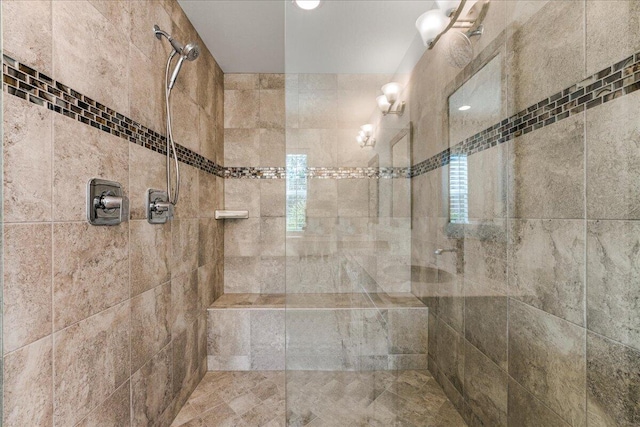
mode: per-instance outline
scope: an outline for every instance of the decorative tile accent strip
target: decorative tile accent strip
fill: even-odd
[[[3,88],[7,93],[31,102],[95,128],[151,150],[166,155],[166,138],[158,133],[53,79],[46,75],[3,54]],[[181,145],[176,144],[178,160],[199,169],[218,176],[224,177],[224,168],[216,163]]]
[[[308,168],[306,174],[309,178],[332,179],[354,179],[363,178],[378,179],[415,177],[449,164],[452,153],[470,155],[480,152],[594,107],[634,92],[640,88],[640,52],[598,72],[584,80],[533,105],[409,168],[344,167],[340,168]],[[6,92],[106,132],[162,154],[166,154],[166,138],[162,135],[31,68],[3,54],[3,87]],[[282,167],[224,167],[177,143],[178,160],[219,177],[247,179],[286,179],[286,169]]]
[[[450,154],[462,154],[471,155],[485,150],[566,118],[636,91],[640,88],[640,52],[604,69],[580,82],[537,103],[523,110],[437,154],[411,167],[411,177],[415,177],[449,164]]]

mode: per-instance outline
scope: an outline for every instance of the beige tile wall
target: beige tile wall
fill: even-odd
[[[412,287],[429,307],[429,368],[470,425],[515,426],[566,425],[636,425],[640,419],[640,404],[635,396],[640,388],[640,320],[637,303],[640,295],[637,267],[638,171],[637,155],[639,128],[640,95],[634,93],[468,157],[470,224],[456,229],[448,226],[448,166],[413,178],[412,264],[416,264]],[[640,32],[637,27],[638,3],[633,1],[492,1],[486,23],[487,33],[474,44],[478,63],[461,72],[446,65],[441,45],[426,53],[411,75],[411,117],[415,131],[413,150],[415,164],[460,141],[448,140],[447,97],[498,51],[505,59],[502,86],[508,115],[514,113],[640,50]],[[459,253],[433,256],[436,247],[455,248]]]
[[[391,205],[390,182],[362,179],[310,179],[308,183],[307,226],[303,234],[285,233],[285,180],[227,179],[224,184],[226,209],[248,209],[250,219],[225,222],[225,292],[239,293],[292,292],[361,292],[361,288],[348,277],[344,268],[347,252],[355,253],[354,261],[386,291],[409,291],[409,280],[397,281],[393,274],[383,274],[383,268],[404,265],[408,272],[409,248],[409,221],[408,217],[393,217],[387,207]],[[388,83],[393,76],[382,74],[225,74],[225,166],[252,167],[285,166],[285,154],[307,154],[308,167],[367,167],[377,158],[376,166],[391,166],[391,151],[388,141],[408,123],[389,116],[391,123],[386,128],[379,126],[381,131],[376,149],[361,149],[354,139],[360,126],[369,122],[376,107],[375,98],[383,84]],[[382,208],[371,205],[371,191],[379,192]],[[405,201],[408,207],[409,190],[405,187]]]
[[[164,156],[6,94],[4,98],[4,354],[4,426],[100,425],[168,425],[206,370],[206,307],[222,293],[223,228],[212,218],[214,208],[223,204],[222,180],[182,163],[183,186],[174,221],[164,225],[148,225],[144,215],[144,194],[147,188],[164,188]],[[196,62],[185,64],[173,94],[174,128],[177,141],[221,165],[223,158],[223,91],[222,72],[175,1],[8,1],[2,3],[4,49],[5,53],[160,133],[164,130],[163,73],[169,47],[155,38],[150,28],[156,23],[180,40],[198,41],[204,53]],[[85,185],[94,176],[121,182],[131,202],[130,221],[114,227],[93,227],[85,221]]]

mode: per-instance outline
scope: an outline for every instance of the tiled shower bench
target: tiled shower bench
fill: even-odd
[[[428,309],[419,299],[408,293],[389,294],[383,293],[317,294],[223,294],[208,310],[208,370],[285,370],[360,370],[427,369]]]

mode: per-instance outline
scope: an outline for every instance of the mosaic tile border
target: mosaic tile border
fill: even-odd
[[[550,96],[437,154],[408,168],[363,167],[307,168],[306,176],[310,178],[327,179],[381,179],[412,178],[448,165],[452,154],[472,155],[605,103],[636,91],[640,88],[640,51],[557,93]],[[40,72],[3,54],[3,91],[73,119],[161,154],[166,154],[166,137],[78,92]],[[282,167],[224,167],[177,143],[177,158],[182,162],[225,179],[286,179],[286,169]]]
[[[166,138],[162,135],[94,100],[51,78],[47,75],[36,70],[3,54],[3,90],[8,94],[13,95],[90,126],[148,149],[166,155]],[[222,166],[181,145],[177,144],[177,157],[179,161],[220,177],[224,177],[225,171]]]
[[[429,158],[412,166],[411,171],[411,177],[415,177],[449,164],[451,154],[471,155],[485,150],[574,115],[634,92],[640,89],[640,51],[590,76],[582,81],[544,99],[488,128]]]

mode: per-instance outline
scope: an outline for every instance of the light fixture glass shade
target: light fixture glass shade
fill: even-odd
[[[370,137],[372,135],[373,129],[373,125],[371,124],[366,124],[362,126],[361,127],[361,134],[366,137]]]
[[[436,2],[441,10],[446,13],[453,9],[457,8],[460,2],[459,0],[436,0]]]
[[[388,101],[386,96],[385,95],[381,95],[376,98],[377,104],[379,108],[382,112],[388,112],[392,104]]]
[[[356,141],[360,144],[364,143],[364,139],[362,135],[359,134],[356,138]]]
[[[320,5],[320,0],[293,0],[294,4],[300,8],[304,10],[312,10],[316,8]]]
[[[433,9],[426,12],[419,17],[416,22],[416,27],[422,38],[424,45],[428,46],[431,41],[443,30],[444,30],[448,23],[448,18],[445,17],[442,10],[438,9]]]
[[[392,83],[385,84],[381,89],[385,96],[388,102],[392,105],[398,100],[400,92],[401,92],[402,88],[400,84],[395,82],[390,82]]]

